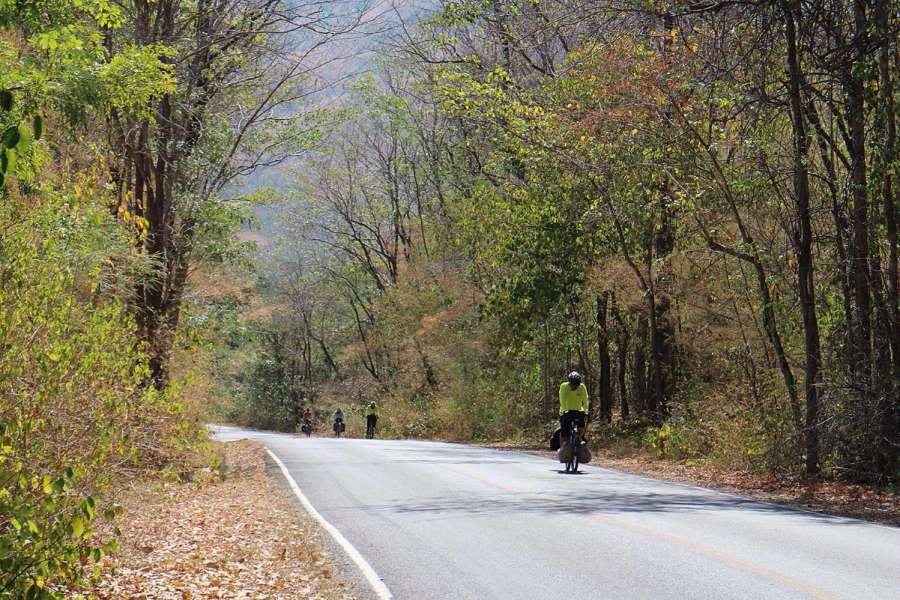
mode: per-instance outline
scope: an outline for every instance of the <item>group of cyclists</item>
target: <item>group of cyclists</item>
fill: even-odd
[[[569,441],[570,434],[577,425],[580,432],[585,429],[589,407],[589,397],[586,387],[583,383],[581,374],[573,370],[559,387],[559,438],[560,446],[565,447]],[[374,437],[376,424],[381,414],[380,408],[375,400],[371,400],[365,407],[363,412],[366,422],[366,437],[370,439]],[[332,430],[336,437],[340,437],[346,428],[344,412],[338,407],[332,414]],[[313,414],[308,406],[304,411],[302,418],[302,431],[309,436],[313,428]]]
[[[366,438],[373,439],[377,422],[381,413],[380,408],[375,400],[371,400],[366,406],[363,412],[366,422]],[[338,407],[332,414],[332,431],[336,437],[340,437],[346,429],[345,417],[342,409]],[[313,416],[310,408],[306,407],[303,413],[301,429],[307,436],[311,435],[313,428]]]

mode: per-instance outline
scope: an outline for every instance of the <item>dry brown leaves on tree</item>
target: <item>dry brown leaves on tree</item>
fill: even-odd
[[[136,482],[125,491],[120,500],[126,510],[119,552],[104,562],[104,574],[94,593],[100,599],[258,599],[310,598],[328,600],[352,597],[349,584],[341,580],[317,543],[318,531],[314,522],[298,512],[287,494],[265,471],[263,448],[255,442],[242,441],[221,445],[225,458],[224,467],[209,481],[184,483]]]

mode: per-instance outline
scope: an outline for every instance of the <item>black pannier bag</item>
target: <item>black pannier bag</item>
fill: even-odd
[[[561,429],[557,428],[550,437],[549,442],[551,450],[555,451],[559,449],[560,445],[560,441]]]

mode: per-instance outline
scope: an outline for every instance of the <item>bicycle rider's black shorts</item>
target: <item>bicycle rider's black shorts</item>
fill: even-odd
[[[376,426],[377,420],[377,415],[368,415],[366,418],[367,424],[367,428]]]
[[[586,413],[582,411],[568,411],[559,417],[560,426],[562,435],[567,437],[572,425],[573,421],[578,423],[579,427],[583,430],[586,424]]]

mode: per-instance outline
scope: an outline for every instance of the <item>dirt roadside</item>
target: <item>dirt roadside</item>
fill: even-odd
[[[893,491],[876,487],[831,481],[810,482],[800,478],[780,477],[727,470],[703,463],[681,462],[644,456],[618,457],[605,456],[599,451],[593,464],[634,474],[669,481],[679,482],[736,494],[755,499],[838,516],[850,517],[888,525],[900,526],[900,495]]]
[[[119,551],[104,560],[100,584],[91,592],[103,600],[144,599],[184,600],[199,599],[243,599],[266,600],[303,598],[329,600],[349,600],[357,598],[352,584],[342,577],[324,544],[317,523],[297,511],[291,497],[266,470],[264,449],[258,442],[245,441],[215,444],[224,457],[222,468],[187,483],[136,481],[117,498],[125,509]]]

